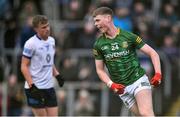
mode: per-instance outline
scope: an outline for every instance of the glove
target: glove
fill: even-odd
[[[150,82],[152,86],[153,85],[155,87],[157,87],[161,82],[161,77],[162,77],[160,73],[155,73],[155,75],[153,77]]]
[[[40,100],[42,99],[43,95],[41,91],[41,90],[38,89],[35,85],[36,84],[32,84],[32,87],[29,89],[32,97]]]
[[[56,78],[60,87],[62,87],[64,84],[64,79],[61,75],[57,75]]]
[[[123,94],[124,92],[124,90],[125,86],[121,84],[114,83],[111,81],[109,81],[107,85],[108,85],[109,89],[110,87],[112,91],[113,90],[116,94]]]

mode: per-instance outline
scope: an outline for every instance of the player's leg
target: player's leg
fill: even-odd
[[[151,89],[142,89],[144,90],[140,90],[140,91],[136,93],[135,97],[137,104],[139,112],[141,116],[154,116],[153,108],[152,101],[152,93]]]
[[[138,108],[137,103],[134,103],[132,106],[132,108],[131,106],[129,110],[136,116],[140,116]]]
[[[58,116],[58,107],[48,107],[46,108],[47,114],[47,116]]]
[[[50,88],[50,89],[43,90],[46,92],[44,92],[45,96],[45,104],[46,108],[47,116],[58,116],[58,109],[57,100],[56,93],[54,88]]]
[[[129,109],[136,115],[143,115],[143,116],[147,115],[151,115],[153,116],[154,114],[152,105],[152,101],[151,86],[149,82],[148,77],[145,75],[143,76],[131,85],[127,86],[125,90],[129,93],[125,94],[124,94],[126,98],[123,99],[126,105],[126,103],[128,104],[127,107],[129,104]],[[133,93],[133,97],[132,95]],[[130,95],[127,95],[128,94]]]
[[[25,89],[25,93],[27,98],[27,102],[28,106],[30,106],[32,109],[33,114],[36,116],[47,116],[46,109],[45,111],[44,100],[43,102],[44,98],[42,97],[37,97],[39,98],[35,97],[34,98],[34,94],[33,96],[29,89]],[[41,90],[40,90],[41,92],[43,91]]]
[[[32,113],[33,111],[34,116],[47,116],[47,113],[45,108],[32,108]]]
[[[127,86],[125,89],[124,94],[119,95],[124,104],[134,115],[139,116],[140,115],[139,112],[137,104],[135,98],[133,94],[131,94],[131,92],[133,88],[133,86]]]

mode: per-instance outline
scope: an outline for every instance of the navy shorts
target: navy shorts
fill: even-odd
[[[57,105],[57,101],[56,94],[54,88],[49,88],[51,89],[39,89],[42,93],[42,98],[39,99],[35,98],[32,97],[30,92],[29,89],[25,89],[25,93],[27,98],[27,102],[28,106],[35,108],[39,108],[52,107],[56,107]]]

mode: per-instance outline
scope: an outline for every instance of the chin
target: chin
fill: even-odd
[[[48,39],[48,36],[46,35],[43,36],[44,39]]]
[[[48,37],[47,38],[51,35],[48,34],[44,36]]]
[[[100,33],[105,33],[105,31],[104,30],[100,30],[99,29]]]

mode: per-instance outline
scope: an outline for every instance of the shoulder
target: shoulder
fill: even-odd
[[[124,30],[121,29],[120,36],[123,36],[131,40],[134,40],[138,38],[138,35],[135,34],[131,32]]]
[[[55,39],[51,36],[49,36],[48,39],[50,43],[55,43]]]
[[[121,29],[121,30],[120,34],[129,35],[129,36],[136,35],[134,33],[124,30]]]
[[[104,34],[99,34],[96,39],[97,42],[104,41],[106,37],[105,36]]]
[[[33,36],[26,41],[25,44],[26,45],[31,45],[31,46],[36,44],[37,40],[36,42],[37,38],[35,35]]]
[[[94,46],[98,46],[103,42],[104,38],[105,38],[103,34],[99,34],[96,39],[95,44],[94,42]]]
[[[47,38],[52,41],[56,40],[53,38],[55,37],[50,36]]]

